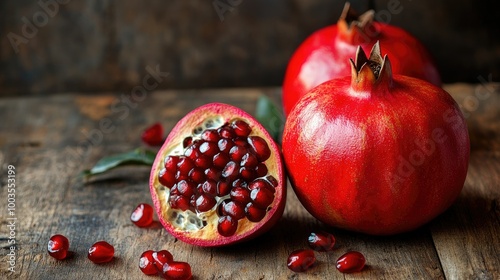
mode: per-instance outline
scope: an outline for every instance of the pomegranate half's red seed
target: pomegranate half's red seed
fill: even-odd
[[[266,210],[261,209],[253,205],[251,202],[247,204],[245,208],[245,214],[248,220],[252,222],[258,222],[262,220],[265,216],[266,214]]]
[[[217,229],[220,235],[227,237],[231,236],[236,232],[238,224],[238,221],[230,216],[221,216],[218,221],[218,225]]]
[[[154,251],[150,250],[149,250],[142,253],[139,262],[139,267],[144,274],[149,275],[156,275],[158,272],[157,266],[156,268],[155,263],[153,256]]]
[[[304,272],[308,270],[313,267],[316,261],[315,255],[313,250],[307,249],[302,249],[294,251],[289,255],[287,262],[287,267],[291,270],[295,272]]]
[[[343,255],[337,260],[336,267],[340,272],[345,273],[350,273],[357,272],[361,271],[364,267],[366,262],[365,257],[359,252],[355,251],[351,251],[349,252],[348,252]]]
[[[163,142],[164,141],[163,136],[163,128],[161,124],[160,123],[156,123],[148,128],[144,131],[141,137],[143,142],[149,145],[154,146],[160,146]]]
[[[163,270],[163,266],[167,263],[169,263],[173,261],[173,257],[171,253],[169,251],[165,250],[161,250],[157,252],[155,252],[152,254],[156,268],[159,272],[162,272]]]
[[[130,218],[131,220],[136,226],[141,227],[146,227],[152,224],[153,220],[153,209],[151,205],[144,203],[140,203],[132,213]]]
[[[333,249],[335,245],[335,238],[332,234],[325,232],[312,232],[308,238],[308,242],[310,247],[314,250],[322,252],[333,250]]]
[[[102,263],[110,262],[113,258],[114,256],[114,247],[108,243],[104,241],[100,241],[93,244],[88,251],[88,259],[97,264]]]
[[[271,152],[267,143],[264,139],[258,136],[251,136],[249,137],[248,138],[248,142],[254,150],[258,159],[258,160],[262,162],[267,160],[270,156]]]
[[[61,260],[66,259],[68,251],[69,247],[69,243],[68,239],[64,236],[59,234],[53,236],[49,239],[48,246],[48,254],[56,259]]]
[[[163,276],[165,279],[176,280],[187,280],[192,279],[192,273],[191,268],[189,264],[185,262],[181,262],[174,261],[166,263],[165,263],[162,270],[163,272]]]
[[[236,120],[232,123],[231,127],[232,126],[234,130],[236,135],[240,137],[247,137],[251,132],[251,128],[249,125],[249,124],[242,120]]]

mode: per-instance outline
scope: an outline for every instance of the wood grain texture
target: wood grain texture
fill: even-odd
[[[235,246],[220,248],[199,248],[178,241],[167,233],[158,222],[145,230],[134,226],[129,219],[132,210],[141,202],[151,203],[148,186],[149,169],[145,167],[125,167],[94,178],[87,183],[78,178],[79,171],[89,167],[103,156],[131,150],[141,144],[139,135],[144,128],[156,121],[161,121],[169,131],[184,114],[196,107],[214,101],[230,103],[252,113],[259,95],[264,94],[279,103],[280,88],[219,89],[150,92],[143,101],[127,102],[120,95],[106,94],[91,96],[76,94],[53,95],[49,98],[0,98],[0,134],[1,198],[0,222],[1,267],[0,278],[25,279],[76,279],[155,279],[143,275],[138,268],[138,258],[144,250],[169,249],[178,260],[187,261],[192,265],[195,279],[482,279],[500,279],[500,124],[500,89],[497,84],[477,85],[453,84],[445,87],[455,98],[466,114],[470,132],[472,149],[469,171],[463,192],[450,209],[429,224],[413,232],[389,237],[374,237],[328,227],[317,221],[304,210],[290,187],[284,216],[272,230],[257,239]],[[313,230],[326,230],[336,234],[337,248],[330,253],[317,253],[318,265],[307,273],[294,273],[286,268],[286,258],[291,251],[307,247],[307,236]],[[4,207],[7,196],[7,165],[16,166],[16,229],[17,253],[16,274],[10,275],[7,270],[8,237],[7,214]],[[366,255],[368,267],[360,273],[345,276],[335,269],[335,260],[347,250],[357,250]],[[93,243],[104,239],[115,246],[116,258],[110,263],[96,266],[87,259],[86,252]],[[47,240],[55,233],[65,234],[70,240],[71,259],[56,261],[46,253]],[[474,96],[477,100],[477,107],[469,104]]]
[[[172,73],[167,82],[161,83],[159,89],[184,88],[269,86],[281,86],[288,61],[301,42],[316,30],[337,22],[345,1],[315,0],[275,1],[257,0],[250,1],[240,0],[179,0],[173,1],[151,0],[147,2],[128,0],[92,0],[82,1],[60,0],[18,0],[0,2],[0,95],[16,95],[21,94],[42,95],[72,91],[85,92],[99,92],[111,90],[126,90],[141,82],[146,67],[160,65],[162,70]],[[445,82],[464,81],[478,83],[477,77],[492,75],[492,81],[500,81],[500,26],[497,20],[500,16],[500,5],[498,1],[450,0],[433,1],[429,0],[349,0],[359,13],[374,7],[377,12],[376,19],[404,28],[421,40],[435,58]],[[213,3],[233,3],[235,7],[217,12]]]

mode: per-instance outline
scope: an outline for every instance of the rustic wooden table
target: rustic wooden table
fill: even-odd
[[[139,202],[151,202],[148,186],[149,169],[145,167],[123,167],[85,183],[76,176],[83,170],[90,167],[101,157],[130,150],[141,145],[140,134],[144,128],[159,120],[169,130],[185,114],[196,107],[209,102],[218,101],[236,105],[252,113],[259,95],[264,94],[279,102],[280,88],[176,91],[161,91],[149,93],[143,100],[130,100],[128,95],[103,94],[97,95],[73,94],[53,95],[45,97],[0,98],[0,121],[1,211],[0,243],[2,247],[0,278],[43,279],[153,279],[142,274],[138,267],[139,255],[146,250],[169,249],[177,259],[191,263],[195,279],[485,279],[500,279],[500,86],[491,84],[479,85],[452,84],[445,87],[463,107],[469,125],[472,149],[469,172],[464,189],[458,200],[450,209],[427,225],[413,232],[389,237],[374,237],[326,227],[317,221],[302,208],[290,187],[285,215],[270,232],[250,242],[226,248],[198,248],[172,238],[158,223],[147,229],[136,228],[129,220],[131,212]],[[319,265],[306,273],[294,273],[286,268],[286,258],[291,251],[306,247],[308,232],[320,229],[331,231],[337,238],[338,247],[330,253],[317,253]],[[365,254],[368,266],[360,273],[345,275],[335,269],[335,259],[348,250],[358,250]],[[116,258],[111,263],[96,265],[87,260],[86,251],[97,240],[105,240],[115,246]],[[46,252],[48,238],[57,232],[69,237],[73,257],[63,261],[54,260]],[[8,205],[8,169],[10,165],[15,167],[15,202]],[[14,251],[9,250],[13,239],[17,243]],[[9,212],[6,206],[16,206]],[[9,273],[9,267],[14,269],[16,273]]]

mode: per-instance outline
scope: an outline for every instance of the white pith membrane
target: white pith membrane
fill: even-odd
[[[157,175],[153,179],[154,188],[161,206],[161,214],[164,219],[174,227],[176,231],[182,231],[189,234],[190,238],[201,238],[205,239],[224,238],[217,230],[218,221],[220,217],[217,212],[219,205],[225,200],[231,197],[229,194],[221,197],[215,196],[217,203],[210,210],[203,212],[175,209],[169,205],[170,189],[164,186],[159,182],[158,175],[163,166],[156,166]],[[267,145],[271,151],[271,155],[264,163],[268,170],[267,175],[253,179],[264,179],[270,175],[281,185],[279,173],[272,173],[280,169],[275,164],[279,162],[271,144],[267,141],[265,135],[260,133],[260,129],[253,126],[253,122],[243,118],[226,119],[222,116],[208,116],[208,111],[206,117],[200,117],[205,120],[203,123],[191,127],[196,127],[192,130],[185,130],[169,142],[170,146],[162,150],[160,158],[164,160],[169,156],[183,156],[186,149],[183,146],[183,142],[186,137],[192,137],[192,142],[201,138],[201,133],[207,129],[217,129],[228,123],[231,123],[236,120],[242,120],[250,126],[251,131],[248,137],[253,136],[259,136],[266,141]],[[255,228],[255,223],[250,221],[245,217],[238,220],[238,226],[235,234],[243,235]],[[277,202],[278,189],[276,191],[273,202],[267,207],[266,214],[262,220],[266,220],[269,211],[274,207]],[[165,164],[162,160],[161,164]]]

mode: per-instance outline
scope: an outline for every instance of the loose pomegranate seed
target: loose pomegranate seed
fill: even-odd
[[[234,219],[230,216],[221,216],[218,221],[218,225],[217,229],[220,235],[227,237],[234,235],[237,229],[238,223],[238,221]]]
[[[150,250],[149,250],[142,253],[139,262],[139,267],[144,274],[149,275],[156,275],[158,272],[157,266],[156,268],[155,263],[153,256],[154,251]]]
[[[242,137],[246,137],[251,133],[251,129],[249,125],[244,121],[240,120],[236,120],[232,123],[231,127],[232,126],[234,130],[236,135]]]
[[[69,245],[69,241],[68,240],[65,236],[57,234],[58,235],[53,235],[49,240],[47,249],[50,256],[51,256],[58,260],[62,260],[66,258],[68,254]]]
[[[245,208],[245,214],[248,220],[252,222],[257,222],[261,221],[264,218],[266,214],[266,210],[258,208],[250,202],[250,203],[247,204]]]
[[[93,244],[88,251],[88,259],[97,264],[102,263],[108,262],[112,260],[114,256],[114,247],[108,243],[104,241],[100,241]]]
[[[309,249],[302,249],[292,252],[289,256],[287,262],[287,267],[291,270],[295,272],[304,272],[308,270],[313,267],[316,261],[315,254],[314,256],[314,251]]]
[[[157,252],[155,252],[152,254],[155,266],[157,270],[157,271],[162,272],[163,270],[163,266],[167,263],[173,262],[173,257],[171,253],[169,251],[165,250],[161,250]]]
[[[165,263],[162,270],[164,279],[177,280],[187,280],[192,279],[192,273],[191,268],[189,264],[185,262],[181,262],[174,261],[166,263]]]
[[[343,255],[337,260],[336,267],[340,272],[345,273],[350,273],[357,272],[361,271],[364,267],[366,262],[365,257],[359,252],[355,251],[351,251],[349,252],[348,252]]]
[[[313,232],[308,236],[308,241],[309,245],[313,250],[323,252],[329,251],[334,249],[335,243],[335,238],[332,234],[325,232]]]
[[[250,197],[254,205],[262,209],[265,209],[273,202],[274,198],[274,194],[266,188],[255,188],[257,189],[253,189],[250,193]]]
[[[163,138],[163,128],[161,124],[157,123],[148,128],[144,131],[141,137],[143,142],[149,145],[154,146],[158,146],[162,144],[164,139]]]
[[[136,226],[141,227],[146,227],[152,224],[153,220],[153,209],[151,205],[144,203],[140,203],[132,213],[130,218],[131,220]]]
[[[248,142],[254,150],[259,161],[263,162],[269,158],[271,154],[271,152],[267,143],[264,139],[258,136],[252,136],[248,137]]]

